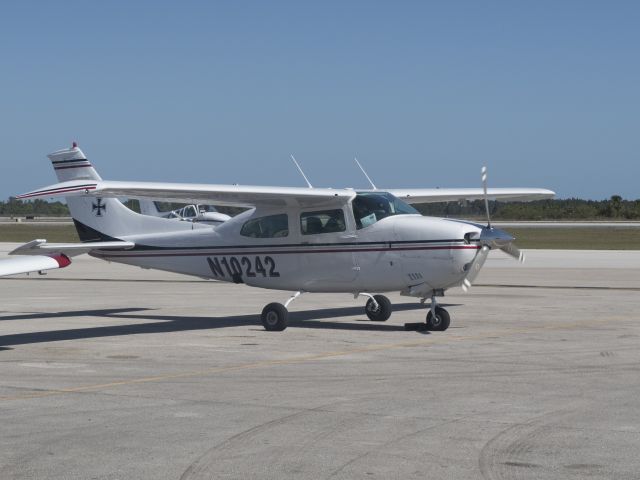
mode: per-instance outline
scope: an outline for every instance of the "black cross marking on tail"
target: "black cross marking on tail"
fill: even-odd
[[[98,197],[97,202],[98,203],[93,203],[92,206],[92,211],[97,211],[96,216],[102,217],[102,211],[106,211],[106,205],[102,205],[102,199]]]

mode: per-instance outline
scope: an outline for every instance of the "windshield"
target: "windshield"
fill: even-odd
[[[352,206],[356,223],[357,229],[361,229],[373,224],[382,219],[389,216],[408,214],[420,214],[416,209],[387,192],[359,192],[353,201]]]

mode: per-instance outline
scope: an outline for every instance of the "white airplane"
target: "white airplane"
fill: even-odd
[[[447,330],[451,317],[436,301],[447,289],[458,286],[470,287],[491,249],[499,249],[521,261],[524,257],[513,244],[514,238],[505,232],[491,227],[463,221],[423,216],[409,204],[418,203],[484,199],[488,215],[488,199],[527,200],[550,198],[555,193],[545,189],[519,188],[486,188],[486,172],[483,168],[483,188],[366,190],[108,181],[103,181],[75,142],[73,147],[48,154],[60,183],[21,195],[17,198],[65,197],[82,244],[50,244],[43,240],[33,240],[10,253],[23,256],[0,261],[0,276],[66,267],[73,256],[85,253],[104,260],[264,288],[297,292],[284,303],[269,303],[262,311],[261,320],[266,330],[279,331],[286,329],[289,304],[305,292],[346,293],[367,298],[365,312],[371,321],[386,321],[392,312],[391,302],[380,292],[397,292],[431,302],[424,327],[430,330]],[[196,204],[211,203],[252,208],[215,227],[138,214],[125,207],[118,199],[123,197]]]
[[[163,212],[159,211],[154,201],[145,199],[139,199],[140,214],[151,216],[173,219],[184,221],[197,222],[204,223],[212,226],[216,226],[230,219],[230,216],[219,212],[213,206],[207,205],[187,205],[179,209]]]

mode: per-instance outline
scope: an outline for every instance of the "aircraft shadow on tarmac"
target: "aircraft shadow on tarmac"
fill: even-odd
[[[12,334],[0,336],[0,351],[8,349],[1,347],[48,342],[141,334],[163,333],[193,330],[203,330],[242,326],[253,326],[262,330],[257,314],[218,317],[165,315],[154,314],[151,308],[119,308],[113,309],[68,311],[52,313],[30,313],[0,316],[0,321],[78,317],[101,317],[113,319],[157,320],[150,323],[123,324],[94,327]],[[353,307],[319,309],[290,312],[289,327],[365,331],[405,331],[403,325],[370,322],[363,314],[363,306]],[[417,303],[405,303],[393,305],[394,312],[413,310],[426,310],[427,306]],[[350,316],[360,316],[355,322],[333,322],[320,320]],[[278,335],[276,332],[269,335]],[[424,334],[429,332],[418,332]]]

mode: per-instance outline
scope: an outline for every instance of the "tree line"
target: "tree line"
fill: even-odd
[[[493,219],[502,220],[640,220],[640,200],[626,200],[617,194],[606,200],[586,200],[574,198],[566,199],[553,199],[528,202],[490,202],[490,212]],[[30,201],[23,201],[11,197],[7,202],[0,202],[0,216],[10,217],[41,216],[70,216],[66,204],[59,202],[49,202],[38,199]],[[473,201],[462,204],[457,202],[435,203],[416,205],[417,209],[425,215],[460,218],[485,217],[484,201]],[[132,200],[124,204],[139,212],[138,201]],[[167,209],[180,208],[184,204],[164,204]],[[220,208],[221,211],[233,210]],[[235,210],[227,213],[235,214]]]
[[[626,200],[617,194],[606,200],[587,200],[575,198],[565,199],[553,199],[528,202],[489,202],[489,208],[492,219],[505,220],[640,220],[640,200]],[[455,202],[427,204],[417,205],[416,208],[422,213],[426,215],[461,218],[470,217],[485,217],[484,201],[477,200],[463,204]]]

